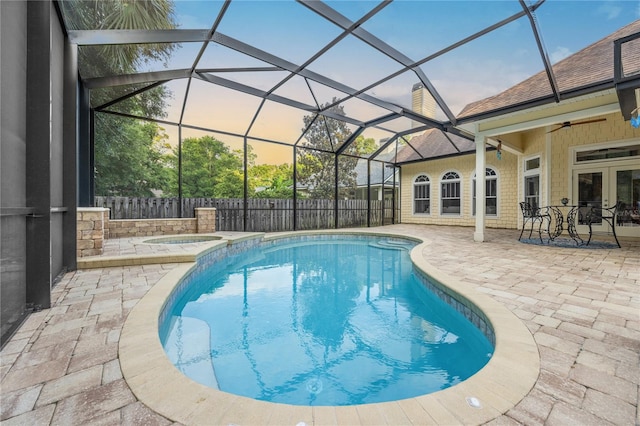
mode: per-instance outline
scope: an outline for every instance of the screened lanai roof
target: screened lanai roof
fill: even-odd
[[[171,56],[141,61],[132,69],[114,73],[112,68],[83,63],[80,54],[79,72],[91,94],[92,107],[97,111],[138,117],[129,110],[123,113],[118,104],[131,97],[142,97],[148,89],[162,85],[172,94],[165,109],[145,118],[187,131],[208,131],[224,137],[302,147],[309,145],[304,117],[343,122],[350,132],[344,143],[332,143],[330,151],[340,154],[359,136],[376,140],[380,148],[366,158],[397,163],[424,158],[423,148],[406,147],[412,137],[444,142],[443,149],[465,144],[459,140],[473,137],[458,128],[470,114],[475,119],[509,105],[499,101],[495,106],[479,101],[492,98],[523,81],[535,77],[536,90],[518,92],[517,103],[522,108],[539,99],[539,93],[552,94],[556,101],[575,95],[577,71],[564,72],[554,64],[636,21],[640,16],[638,2],[617,0],[581,2],[553,0],[455,1],[245,1],[169,1],[169,12],[175,25],[154,25],[152,19],[127,19],[138,2],[118,2],[121,10],[117,17],[99,16],[100,8],[89,9],[95,16],[81,16],[73,6],[80,0],[60,0],[58,4],[71,40],[83,54],[106,44],[117,54],[125,55],[130,47],[163,46]],[[592,81],[577,81],[583,93],[603,89]],[[147,5],[163,7],[164,1],[148,0]],[[108,90],[112,97],[106,101],[100,93]],[[397,155],[399,146],[409,149],[404,155]]]

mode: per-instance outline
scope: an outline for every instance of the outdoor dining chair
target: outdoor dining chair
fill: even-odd
[[[612,207],[591,207],[590,211],[587,213],[586,220],[589,230],[589,238],[586,245],[589,245],[593,234],[592,225],[599,225],[603,223],[603,221],[609,224],[612,236],[613,236],[619,248],[622,248],[616,234],[617,216],[617,212],[621,207],[622,203],[619,201]]]
[[[519,204],[522,212],[523,220],[521,233],[518,240],[521,240],[523,233],[529,224],[529,238],[531,238],[535,226],[538,225],[538,232],[541,243],[543,243],[542,236],[542,227],[545,221],[545,220],[550,221],[551,217],[547,209],[541,209],[537,207],[533,207],[529,202],[520,202]]]

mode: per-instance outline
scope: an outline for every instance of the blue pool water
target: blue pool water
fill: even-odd
[[[350,405],[398,400],[444,389],[470,377],[488,362],[494,349],[486,337],[463,316],[430,292],[415,274],[409,256],[410,243],[378,238],[339,238],[257,247],[217,262],[197,272],[181,295],[176,298],[160,328],[160,336],[167,355],[182,372],[196,381],[227,392],[267,401],[299,405]]]

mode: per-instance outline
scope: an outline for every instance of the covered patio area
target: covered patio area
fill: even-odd
[[[518,230],[488,229],[485,244],[479,245],[469,238],[469,230],[462,227],[434,226],[400,224],[370,229],[422,237],[429,241],[421,253],[422,258],[436,269],[469,285],[507,307],[525,324],[535,339],[540,355],[540,371],[535,385],[522,401],[489,424],[633,424],[638,422],[640,330],[638,289],[640,285],[640,241],[624,239],[621,249],[566,248],[530,245],[518,242]],[[155,283],[175,267],[175,263],[83,269],[67,273],[52,292],[52,307],[32,314],[1,351],[2,409],[0,418],[4,425],[27,424],[172,424],[174,420],[165,418],[150,410],[134,396],[123,377],[118,356],[118,348],[122,327],[130,311]],[[415,411],[399,405],[397,411],[383,412],[374,417],[360,406],[334,408],[329,422],[336,424],[409,424],[418,417],[422,423],[462,424],[459,413],[414,406]],[[183,254],[209,243],[177,245],[150,245],[134,239],[107,240],[104,256],[145,256],[154,250]],[[236,407],[238,411],[236,424],[320,424],[328,421],[315,408],[301,407],[299,418],[284,417],[274,408],[270,418],[253,419]],[[240,233],[225,233],[225,237],[242,237]]]

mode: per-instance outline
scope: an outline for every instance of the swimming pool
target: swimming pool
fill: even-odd
[[[426,276],[414,272],[408,251],[416,244],[404,239],[358,236],[314,236],[264,243],[235,255],[203,262],[187,279],[164,310],[160,324],[160,335],[166,353],[179,370],[194,380],[216,389],[261,400],[298,405],[352,405],[403,399],[436,391],[459,383],[475,373],[489,361],[493,348],[487,337],[463,315],[427,289]]]

